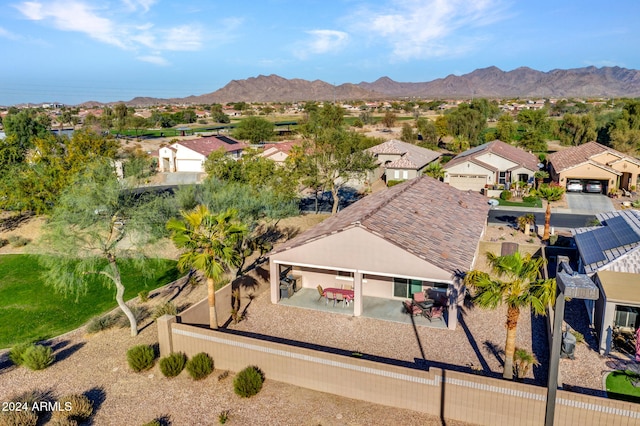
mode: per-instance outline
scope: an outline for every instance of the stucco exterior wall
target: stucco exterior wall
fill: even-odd
[[[479,165],[471,162],[465,162],[460,164],[455,165],[449,168],[445,168],[445,173],[444,182],[449,184],[449,175],[452,174],[475,175],[482,175],[487,176],[487,184],[495,184],[495,175],[494,171],[490,170]]]
[[[512,168],[513,167],[517,166],[517,163],[495,154],[489,152],[486,153],[478,156],[477,159],[482,162],[486,163],[495,167],[499,170],[504,171]]]

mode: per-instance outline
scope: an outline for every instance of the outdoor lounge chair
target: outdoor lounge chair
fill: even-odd
[[[435,306],[430,309],[426,311],[425,312],[425,316],[430,322],[434,319],[440,319],[444,321],[443,315],[444,311],[444,307],[442,306]]]
[[[411,300],[407,300],[403,302],[403,304],[407,313],[413,316],[420,315],[424,314],[423,313],[423,309],[421,308],[417,305],[413,304]]]
[[[318,285],[317,288],[319,294],[319,298],[318,301],[320,301],[324,296],[325,298],[324,290],[321,285]]]

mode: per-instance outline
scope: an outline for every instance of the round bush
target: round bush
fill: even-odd
[[[38,421],[38,415],[36,412],[28,410],[30,411],[12,411],[0,412],[0,425],[5,426],[36,426]]]
[[[32,370],[40,370],[44,369],[53,363],[54,359],[51,348],[40,345],[30,345],[24,352],[22,356],[22,364]]]
[[[109,329],[115,325],[117,321],[117,317],[113,315],[107,314],[106,315],[95,317],[91,319],[86,328],[87,333],[92,334]]]
[[[12,347],[9,353],[9,359],[16,365],[22,365],[23,361],[23,355],[26,350],[34,344],[31,343],[22,343]]]
[[[507,190],[505,190],[500,193],[500,197],[501,199],[507,201],[505,200],[510,200],[512,196],[511,192]]]
[[[261,390],[264,379],[264,374],[257,366],[250,366],[238,373],[234,380],[234,391],[239,397],[247,398],[257,394]]]
[[[184,353],[178,352],[180,353],[172,353],[168,356],[161,359],[160,362],[160,369],[164,376],[170,378],[179,375],[184,368],[187,361],[187,357]]]
[[[200,380],[206,378],[214,369],[214,363],[212,358],[206,353],[202,352],[194,356],[186,362],[186,368],[189,373],[194,380]]]
[[[64,418],[78,422],[83,422],[90,418],[93,412],[93,406],[91,401],[87,396],[80,394],[70,394],[59,399],[59,402],[61,409],[60,411],[55,411],[53,417]]]
[[[177,315],[177,306],[172,302],[166,302],[159,305],[154,309],[152,317],[154,320],[166,314],[171,315]]]
[[[129,365],[134,371],[139,372],[147,370],[153,367],[156,356],[154,349],[148,345],[138,345],[131,348],[127,351],[127,360]]]

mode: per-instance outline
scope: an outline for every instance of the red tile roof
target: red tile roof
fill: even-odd
[[[264,149],[265,151],[270,148],[275,148],[280,151],[288,154],[294,146],[301,144],[301,141],[297,140],[294,140],[290,141],[284,141],[284,142],[264,144]]]
[[[442,269],[453,272],[460,270],[465,271],[470,270],[481,237],[485,228],[489,207],[486,198],[478,194],[459,190],[425,175],[368,196],[351,205],[313,228],[275,248],[274,253],[281,252],[356,226],[364,229],[386,240]]]
[[[401,157],[384,166],[389,169],[413,169],[418,170],[439,158],[443,154],[425,148],[398,140],[393,139],[367,149],[368,152],[375,155],[386,154],[398,155]]]
[[[197,139],[185,140],[176,142],[176,144],[181,145],[201,154],[207,156],[213,152],[223,148],[225,152],[229,152],[246,149],[247,145],[237,140],[227,136],[211,136]]]

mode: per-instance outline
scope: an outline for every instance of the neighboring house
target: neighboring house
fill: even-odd
[[[459,154],[450,161],[444,165],[445,173],[444,182],[461,190],[480,191],[488,185],[506,185],[518,182],[529,182],[533,180],[533,174],[539,170],[539,159],[533,154],[499,140],[495,140],[470,149]]]
[[[421,175],[427,165],[439,159],[442,154],[437,152],[408,143],[393,139],[367,149],[366,151],[373,155],[377,159],[378,167],[374,172],[370,179],[371,182],[383,176],[386,181],[412,179]]]
[[[260,155],[273,161],[277,164],[284,164],[285,160],[287,159],[292,148],[300,143],[300,141],[293,140],[284,142],[264,144],[264,150]]]
[[[354,287],[354,316],[363,315],[363,296],[397,300],[399,309],[402,301],[411,298],[413,293],[431,289],[448,298],[448,327],[454,329],[457,323],[458,305],[464,298],[462,273],[471,270],[478,254],[479,242],[485,231],[489,206],[483,196],[460,191],[425,175],[368,196],[353,204],[313,228],[275,248],[269,255],[270,267],[271,303],[278,303],[280,298],[279,287],[281,276],[290,272],[301,278],[303,288],[335,287],[348,280]]]
[[[158,154],[158,163],[160,172],[204,172],[204,164],[208,156],[213,152],[219,150],[224,150],[228,156],[237,159],[241,157],[242,152],[248,145],[230,137],[220,135],[188,140],[184,140],[159,149]]]
[[[589,142],[581,145],[561,150],[548,156],[548,160],[550,167],[550,177],[564,187],[569,180],[596,180],[601,182],[604,194],[611,189],[623,188],[630,191],[632,186],[637,186],[640,173],[640,160],[595,142]]]
[[[595,301],[586,301],[591,320],[598,335],[600,352],[605,353],[610,349],[612,334],[616,329],[635,330],[640,326],[640,212],[636,210],[624,210],[597,214],[597,218],[601,222],[601,226],[574,229],[573,232],[579,254],[578,271],[589,275],[599,288],[599,299]]]

